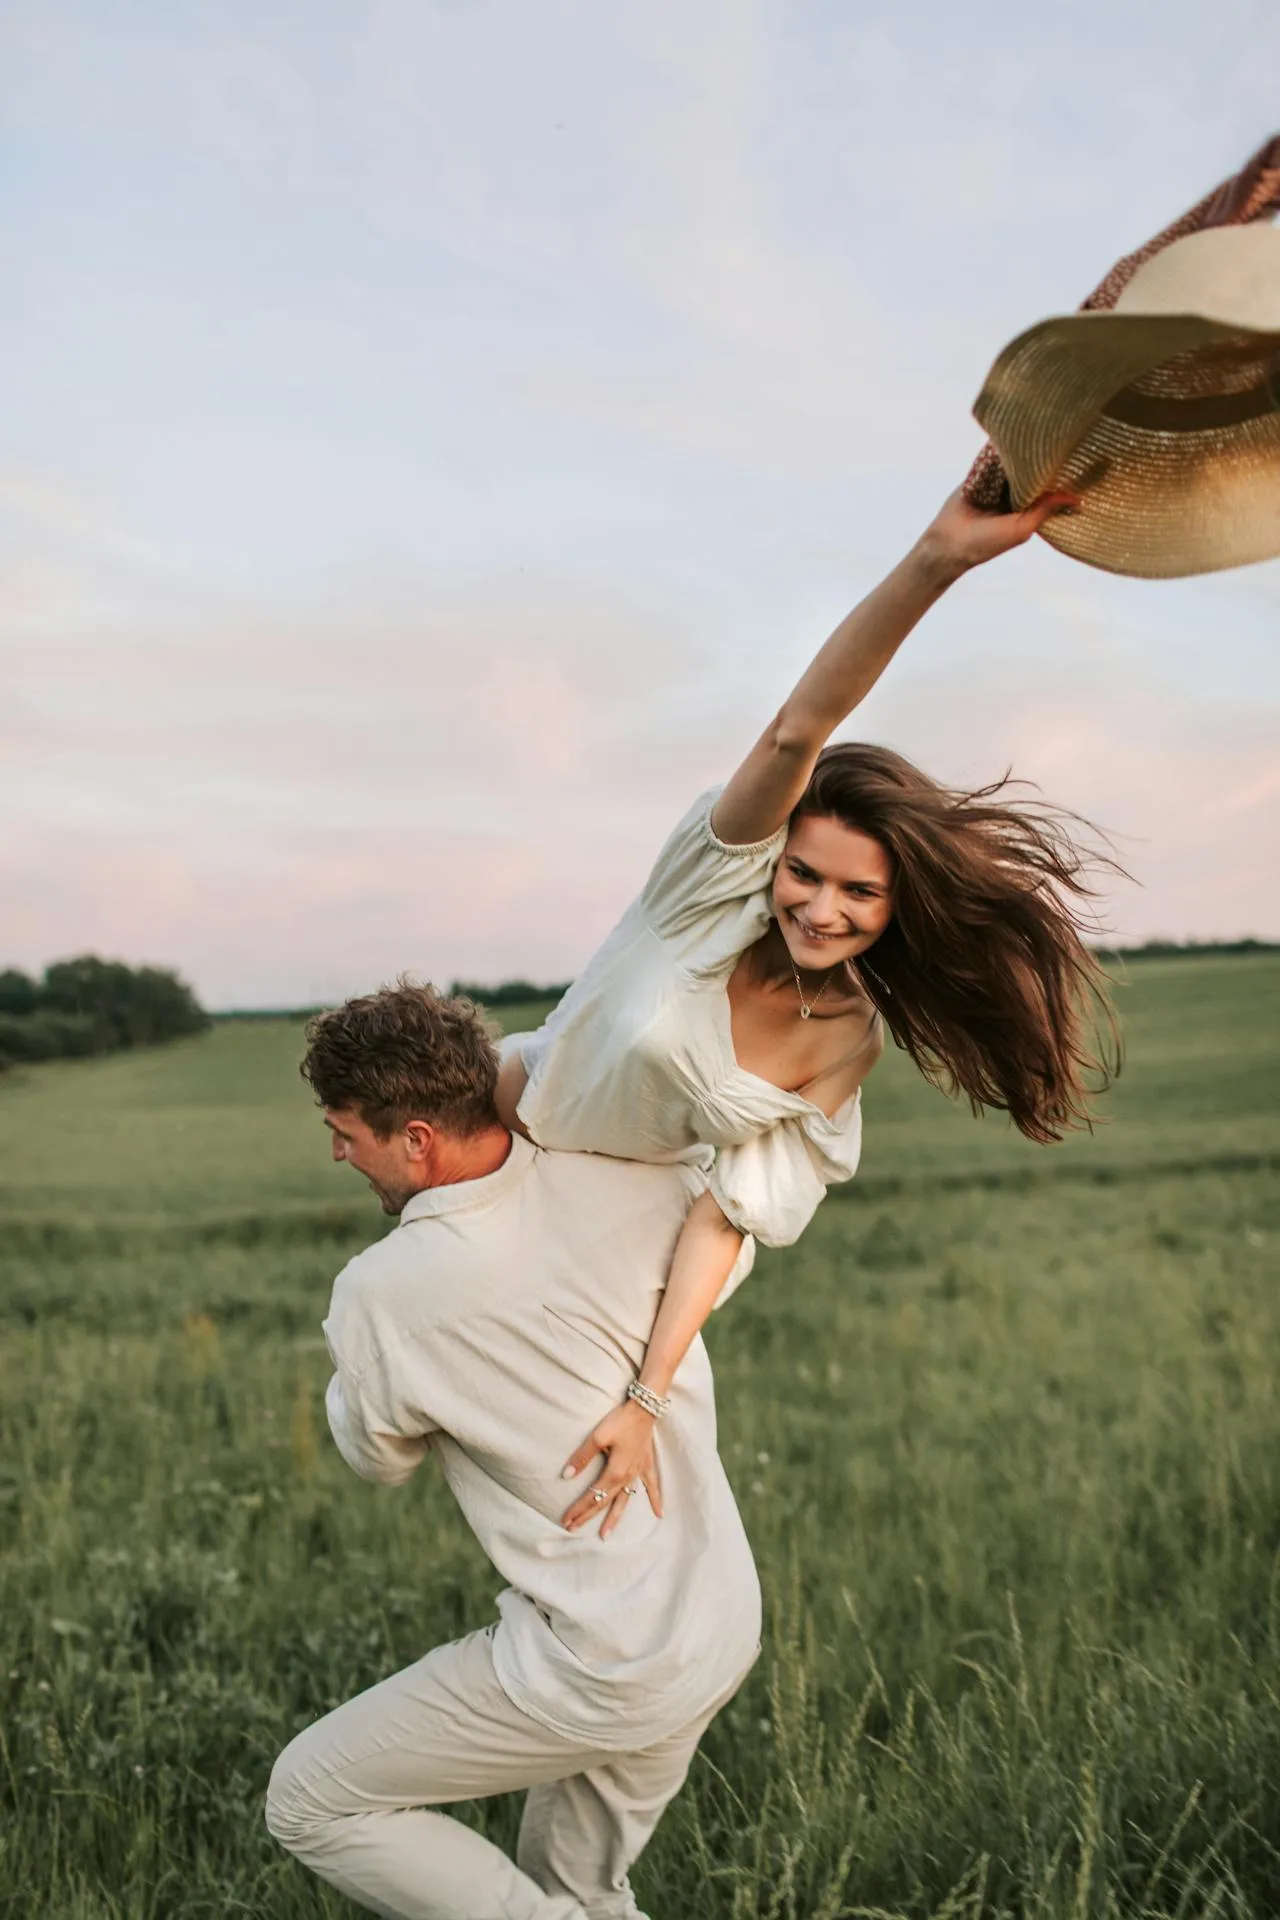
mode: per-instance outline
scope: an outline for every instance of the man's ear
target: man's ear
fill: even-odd
[[[410,1120],[404,1130],[408,1158],[412,1161],[422,1161],[429,1157],[434,1143],[436,1131],[428,1122],[421,1120]]]

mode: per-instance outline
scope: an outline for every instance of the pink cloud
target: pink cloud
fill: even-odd
[[[1028,666],[989,659],[980,670],[931,676],[928,685],[909,675],[871,697],[867,732],[893,741],[939,776],[964,784],[992,777],[1011,763],[1016,775],[1033,778],[1047,799],[1084,815],[1109,834],[1134,881],[1110,883],[1104,908],[1117,937],[1131,941],[1160,934],[1207,939],[1247,934],[1280,938],[1280,897],[1273,876],[1280,868],[1280,814],[1273,801],[1280,784],[1275,710],[1270,704],[1216,701],[1154,678],[1116,671],[1086,677],[1077,666]]]
[[[336,595],[312,613],[280,618],[169,588],[155,600],[141,586],[129,629],[69,618],[43,640],[0,650],[0,805],[21,827],[0,848],[6,959],[32,965],[86,947],[182,967],[212,1004],[293,1003],[354,991],[409,967],[437,976],[564,978],[579,967],[637,889],[662,838],[696,792],[728,773],[806,658],[810,639],[773,640],[766,615],[740,635],[719,614],[680,615],[660,599],[587,579],[533,569]],[[1139,885],[1116,884],[1104,909],[1121,936],[1280,934],[1274,704],[1204,692],[1147,672],[1123,649],[1112,591],[1061,565],[1040,584],[994,581],[935,617],[844,732],[895,743],[939,777],[965,785],[1013,769],[1112,832]],[[1228,625],[1257,586],[1243,578],[1220,588]]]

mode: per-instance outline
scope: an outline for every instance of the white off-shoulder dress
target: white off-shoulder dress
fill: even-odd
[[[850,1178],[857,1168],[861,1143],[861,1093],[855,1093],[830,1118],[801,1091],[786,1091],[743,1069],[735,1059],[727,984],[739,959],[770,924],[769,889],[786,836],[785,826],[767,840],[748,846],[727,846],[712,831],[711,812],[721,788],[699,798],[665,844],[644,889],[540,1030],[508,1039],[521,1053],[529,1076],[517,1110],[533,1141],[551,1149],[589,1151],[641,1161],[699,1160],[708,1167],[710,1189],[727,1217],[743,1233],[773,1247],[797,1240],[831,1184]],[[731,1278],[735,1285],[749,1266],[749,1253]]]

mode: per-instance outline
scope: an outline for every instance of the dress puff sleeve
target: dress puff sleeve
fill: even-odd
[[[730,1223],[768,1247],[794,1244],[806,1228],[830,1185],[849,1179],[856,1172],[861,1150],[861,1098],[859,1089],[831,1120],[816,1110],[783,1119],[741,1143],[720,1148],[710,1175],[710,1191]]]
[[[711,812],[723,788],[714,788],[700,796],[667,839],[640,894],[537,1032],[507,1037],[501,1051],[520,1053],[530,1081],[520,1103],[520,1117],[537,1139],[534,1107],[549,1060],[562,1036],[591,1026],[615,1041],[617,1011],[635,992],[635,951],[655,935],[688,975],[704,977],[726,968],[765,931],[770,921],[769,886],[788,831],[785,824],[767,840],[738,848],[720,841],[711,828]]]
[[[741,953],[763,931],[769,920],[768,891],[788,831],[786,822],[768,839],[738,847],[721,841],[712,829],[711,814],[723,788],[718,786],[703,794],[674,829],[659,855],[637,904],[652,932],[680,951],[685,962],[698,968],[719,966],[727,957]]]

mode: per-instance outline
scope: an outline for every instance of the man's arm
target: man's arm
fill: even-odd
[[[386,1423],[369,1404],[362,1380],[353,1381],[340,1366],[330,1381],[326,1395],[326,1409],[331,1433],[344,1460],[363,1478],[387,1484],[400,1484],[407,1480],[426,1454],[433,1429],[429,1426],[418,1432],[405,1433]]]
[[[335,1371],[326,1392],[326,1411],[332,1436],[344,1459],[360,1477],[388,1484],[401,1484],[409,1478],[426,1453],[437,1424],[426,1415],[409,1386],[404,1355],[389,1351],[372,1336],[362,1290],[349,1266],[337,1279],[329,1316],[322,1327]]]

